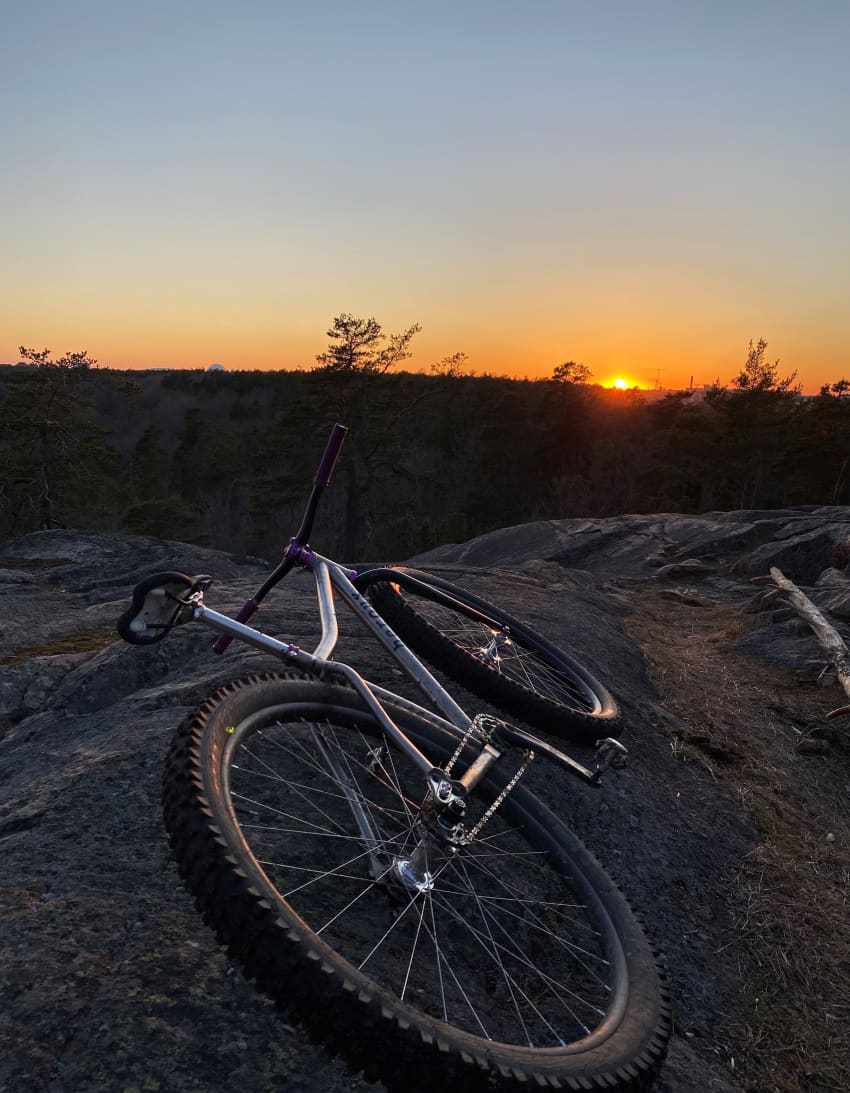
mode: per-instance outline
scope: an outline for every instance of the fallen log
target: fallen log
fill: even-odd
[[[830,657],[830,663],[834,667],[838,682],[850,698],[850,654],[842,638],[810,599],[776,567],[771,567],[770,576],[779,590],[787,599],[796,612],[806,621],[813,631],[818,641]],[[827,720],[850,712],[850,704],[831,711],[824,716]]]

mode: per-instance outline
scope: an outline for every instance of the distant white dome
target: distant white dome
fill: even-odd
[[[208,366],[207,371],[214,372],[222,371],[226,371],[225,366],[220,363],[213,363]]]

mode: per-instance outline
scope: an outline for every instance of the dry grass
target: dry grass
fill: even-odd
[[[22,558],[0,555],[0,569],[36,571],[72,564],[72,560],[65,558]]]
[[[699,762],[743,797],[759,829],[762,840],[743,862],[738,881],[745,910],[729,943],[742,946],[750,971],[740,1011],[734,1015],[737,1081],[755,1093],[846,1093],[850,1088],[850,828],[845,818],[850,795],[850,728],[839,730],[826,755],[804,756],[795,747],[829,707],[833,696],[822,689],[803,688],[793,677],[726,648],[742,628],[741,615],[731,606],[698,605],[641,589],[627,626],[646,653],[666,709],[674,716],[672,750],[684,761]]]
[[[114,628],[97,628],[58,638],[49,642],[26,647],[9,656],[0,659],[0,667],[17,667],[35,658],[71,653],[88,652],[95,652],[107,647],[117,641],[118,637]]]

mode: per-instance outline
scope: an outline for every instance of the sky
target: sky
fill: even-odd
[[[727,382],[743,367],[749,341],[764,338],[782,376],[796,370],[805,391],[850,374],[850,63],[850,0],[665,2],[625,0],[385,0],[90,2],[32,0],[4,7],[0,102],[0,362],[18,360],[18,345],[87,352],[110,367],[311,368],[336,314],[375,316],[389,334],[421,323],[409,368],[422,369],[460,350],[473,371],[543,378],[568,359],[587,364],[596,383],[622,377],[646,387]]]

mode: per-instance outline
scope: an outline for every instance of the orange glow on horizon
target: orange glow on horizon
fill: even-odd
[[[118,369],[172,368],[177,369],[205,369],[213,362],[221,362],[227,371],[311,369],[328,344],[327,330],[334,307],[291,318],[244,307],[215,315],[203,307],[196,310],[176,296],[167,315],[153,311],[144,326],[131,305],[109,311],[95,318],[86,313],[82,301],[75,297],[47,312],[21,299],[12,331],[8,322],[0,346],[0,363],[14,363],[19,359],[18,346],[49,347],[54,355],[85,349],[104,367]],[[558,361],[576,358],[592,370],[587,384],[615,390],[670,391],[729,384],[744,364],[749,327],[722,337],[716,332],[705,335],[706,346],[682,363],[689,343],[671,335],[668,343],[662,343],[657,332],[634,333],[634,343],[595,341],[592,336],[543,335],[529,346],[520,331],[500,340],[481,322],[454,322],[442,326],[425,315],[422,333],[414,340],[414,355],[399,370],[429,372],[432,365],[455,351],[468,352],[468,367],[473,373],[536,380],[549,380]],[[827,338],[813,338],[811,348],[780,336],[768,340],[767,357],[780,360],[780,376],[796,370],[805,394],[816,394],[820,387],[847,374],[846,360]],[[376,308],[360,307],[355,314],[376,314],[386,333],[397,332],[419,317],[414,307],[385,315]]]
[[[614,379],[602,382],[601,386],[612,389],[623,391],[641,389],[641,385],[634,381],[621,375],[617,375]]]

